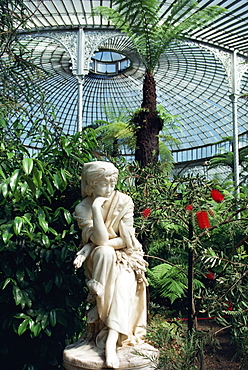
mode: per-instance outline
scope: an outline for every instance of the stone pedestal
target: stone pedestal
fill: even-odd
[[[66,347],[64,351],[63,358],[63,365],[66,370],[79,370],[110,369],[106,367],[105,360],[104,350],[98,348],[92,343],[87,343],[84,341],[79,341],[75,343]],[[138,369],[145,369],[149,370],[154,368],[158,358],[158,350],[146,343],[145,343],[134,346],[126,346],[119,349],[117,353],[120,363],[119,369],[131,370]]]

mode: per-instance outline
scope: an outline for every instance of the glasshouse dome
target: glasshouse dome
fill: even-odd
[[[140,106],[142,98],[142,86],[145,68],[130,39],[122,32],[115,28],[101,15],[92,15],[92,8],[101,5],[112,7],[112,1],[64,0],[34,1],[24,1],[29,16],[24,28],[19,30],[19,39],[31,52],[33,62],[46,72],[39,82],[40,87],[51,107],[61,128],[65,134],[72,134],[86,126],[92,126],[98,120],[107,120],[107,111],[112,110],[118,115],[120,111],[134,112]],[[197,9],[203,9],[211,5],[223,7],[227,10],[201,28],[197,28],[185,34],[183,40],[171,43],[162,55],[154,72],[157,92],[157,103],[162,105],[168,113],[177,116],[179,123],[176,127],[168,127],[168,134],[172,136],[178,144],[170,144],[175,163],[183,163],[205,159],[219,153],[220,148],[230,151],[234,142],[229,137],[239,142],[239,147],[246,145],[248,130],[247,122],[248,110],[247,100],[248,76],[248,49],[247,45],[248,23],[248,4],[246,0],[200,0]],[[172,0],[163,0],[159,10],[159,16],[161,20],[169,16],[176,1]],[[39,117],[40,112],[39,104],[33,104],[31,115]],[[177,20],[184,20],[189,14],[179,14]],[[28,132],[30,121],[24,119],[24,124]]]

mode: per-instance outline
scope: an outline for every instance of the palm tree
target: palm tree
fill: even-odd
[[[135,158],[139,163],[141,167],[145,167],[150,163],[157,162],[159,153],[159,141],[158,137],[163,125],[157,111],[156,86],[154,75],[154,71],[162,54],[173,40],[183,39],[188,31],[205,26],[207,22],[222,13],[225,9],[215,6],[207,7],[201,10],[197,9],[197,2],[189,0],[178,0],[176,4],[172,7],[170,14],[164,20],[160,19],[159,10],[162,0],[113,0],[113,8],[104,7],[102,6],[94,8],[93,14],[101,15],[108,19],[115,27],[129,36],[145,66],[145,72],[143,84],[143,98],[141,108],[138,113],[132,118],[137,127],[136,134],[136,145]]]

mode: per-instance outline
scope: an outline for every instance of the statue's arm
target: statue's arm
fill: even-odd
[[[92,231],[91,240],[94,244],[98,245],[105,246],[109,245],[109,237],[107,229],[104,223],[104,222],[102,214],[102,208],[101,208],[103,204],[107,199],[102,197],[97,197],[94,201],[92,205],[92,211],[93,227]]]
[[[87,226],[87,220],[89,221],[91,217],[90,216],[90,208],[87,203],[87,199],[86,201],[84,200],[76,206],[73,216],[77,219],[78,225],[82,230],[89,227]],[[82,248],[77,252],[76,257],[73,262],[75,269],[79,269],[90,253],[94,247],[94,243],[86,243],[88,244],[84,244]],[[85,236],[83,236],[83,230],[82,232],[82,242],[85,238]]]
[[[126,247],[124,240],[120,237],[116,237],[116,238],[111,239],[108,241],[108,245],[114,248],[115,249],[122,249]]]
[[[126,196],[127,195],[122,194],[125,198],[124,197],[125,204],[123,207],[124,214],[122,218],[121,219],[122,224],[124,224],[126,232],[124,234],[129,234],[129,230],[134,228],[133,227],[133,203],[131,198]],[[120,228],[119,227],[120,236],[117,237],[109,240],[109,245],[113,247],[115,249],[122,249],[127,247],[127,242],[126,244],[127,238],[130,236],[126,235],[124,235],[123,236],[123,232],[120,232]],[[128,202],[126,202],[126,199],[128,199]]]

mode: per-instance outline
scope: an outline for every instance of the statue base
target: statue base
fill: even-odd
[[[94,343],[89,343],[79,340],[79,341],[66,347],[63,354],[63,365],[66,370],[82,370],[107,369],[105,361],[104,349],[97,348]],[[158,359],[158,350],[146,343],[142,343],[134,346],[124,346],[118,349],[117,353],[120,363],[119,369],[133,370],[136,369],[148,369],[146,370],[154,369]]]

